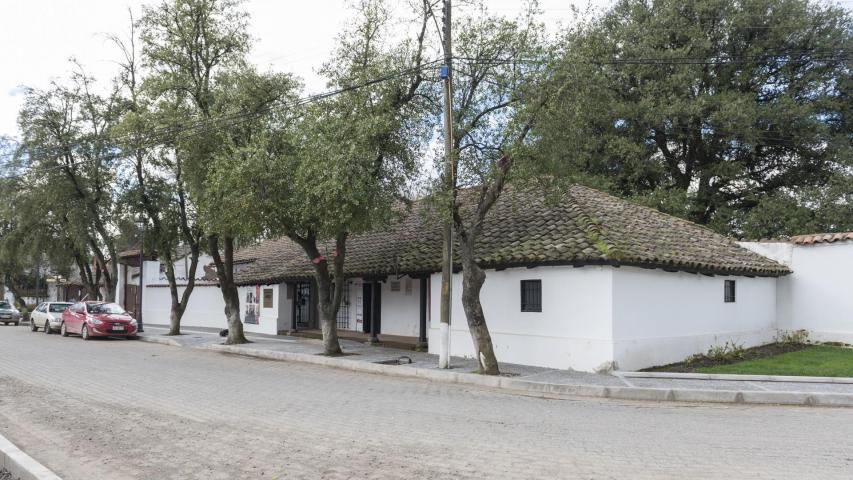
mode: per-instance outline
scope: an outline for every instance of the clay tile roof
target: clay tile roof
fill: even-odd
[[[696,224],[615,197],[591,188],[575,185],[555,199],[536,189],[505,192],[488,215],[478,243],[479,263],[483,268],[547,265],[628,265],[713,274],[732,274],[762,276],[778,276],[790,273],[788,267],[739,246],[735,241]],[[440,270],[441,246],[441,229],[427,202],[418,201],[402,219],[387,228],[350,237],[347,246],[346,273],[351,276],[433,273]],[[235,273],[238,284],[271,283],[311,278],[313,272],[311,264],[302,249],[286,237],[263,242],[236,255],[242,262],[251,262]],[[460,193],[463,204],[472,203],[477,192],[472,189]],[[332,245],[327,245],[323,251],[332,252]]]
[[[853,232],[843,232],[841,233],[833,233],[813,234],[793,236],[789,239],[792,243],[797,244],[808,245],[822,243],[831,243],[849,240],[853,240]]]

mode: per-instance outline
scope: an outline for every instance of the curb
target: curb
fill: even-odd
[[[0,435],[0,466],[10,472],[13,478],[18,478],[21,480],[62,480],[60,477],[28,455],[22,451],[8,440],[4,436]]]
[[[300,353],[258,350],[232,345],[204,345],[190,348],[236,354],[248,357],[313,364],[346,370],[402,377],[419,378],[438,382],[486,387],[539,396],[551,395],[579,396],[624,400],[750,404],[853,407],[853,394],[724,390],[682,389],[632,387],[611,387],[591,385],[552,384],[507,377],[497,377],[403,366],[378,364]]]
[[[139,335],[137,338],[138,341],[173,346],[181,347],[181,344],[175,340],[161,337],[148,336],[144,335]]]
[[[799,376],[761,375],[737,374],[715,374],[693,373],[667,372],[645,372],[615,371],[611,374],[618,377],[633,378],[651,378],[674,379],[705,380],[732,381],[750,381],[773,382],[802,383],[853,384],[853,378],[847,377],[821,377]]]

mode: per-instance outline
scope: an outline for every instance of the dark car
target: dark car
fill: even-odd
[[[0,323],[7,325],[11,323],[17,326],[20,322],[21,315],[19,311],[12,305],[8,302],[4,301],[0,301]]]

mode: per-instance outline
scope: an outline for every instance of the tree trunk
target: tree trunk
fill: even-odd
[[[228,330],[228,335],[225,342],[227,345],[248,343],[243,330],[243,325],[240,318],[240,309],[238,289],[233,279],[233,256],[234,238],[227,236],[223,237],[224,250],[221,256],[219,249],[219,237],[211,234],[208,239],[211,254],[215,264],[218,278],[225,305],[224,312],[227,320]]]
[[[476,357],[478,361],[479,373],[490,375],[500,375],[498,364],[480,300],[480,293],[486,278],[486,274],[474,261],[474,248],[467,241],[463,241],[460,250],[463,268],[462,303],[474,344]]]
[[[240,312],[239,295],[237,287],[232,282],[229,286],[223,285],[220,286],[225,302],[225,314],[227,319],[228,329],[228,334],[225,341],[226,345],[240,344],[249,343],[244,334],[243,325],[240,316]]]
[[[317,276],[318,294],[318,307],[320,311],[321,326],[323,338],[324,354],[334,356],[342,353],[337,332],[336,318],[338,309],[334,304],[332,289],[337,287],[329,281],[328,275],[324,276]],[[318,277],[324,277],[323,279]]]
[[[189,272],[187,273],[186,284],[183,294],[180,297],[178,294],[177,281],[174,269],[173,261],[170,257],[167,267],[167,277],[169,282],[171,298],[170,323],[170,329],[168,335],[180,335],[181,320],[187,306],[189,298],[194,288],[196,274],[199,254],[199,250],[197,245],[191,246],[191,262]]]
[[[348,236],[348,232],[340,232],[336,238],[336,249],[333,255],[333,265],[334,273],[330,275],[328,259],[321,254],[317,245],[317,238],[315,232],[311,232],[303,238],[297,235],[290,237],[302,247],[314,267],[318,294],[318,307],[320,311],[321,328],[323,336],[324,354],[332,356],[343,354],[337,333],[336,317],[346,284],[344,276],[344,264],[346,253],[346,240]]]

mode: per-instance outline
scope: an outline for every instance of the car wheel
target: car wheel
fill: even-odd
[[[70,336],[67,330],[66,324],[64,322],[61,324],[60,331],[61,336],[66,337]]]
[[[20,324],[20,322],[14,322],[14,324],[13,322],[14,326],[19,326]]]
[[[81,338],[84,340],[90,340],[90,337],[87,326],[84,324],[81,328]]]
[[[31,332],[37,332],[38,328],[33,319],[31,319],[30,322],[30,328]]]
[[[44,333],[49,335],[50,334],[52,333],[49,321],[46,320],[44,326]]]

